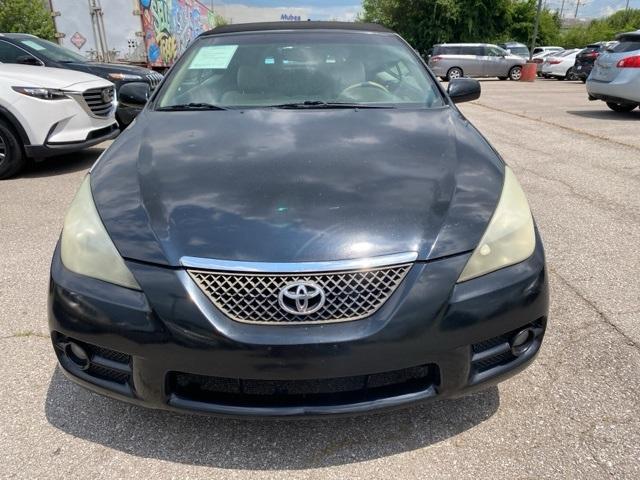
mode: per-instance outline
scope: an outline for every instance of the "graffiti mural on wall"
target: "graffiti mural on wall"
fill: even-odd
[[[147,49],[149,65],[159,67],[170,66],[187,47],[192,40],[201,33],[214,27],[215,21],[213,12],[196,0],[140,0],[145,42]]]

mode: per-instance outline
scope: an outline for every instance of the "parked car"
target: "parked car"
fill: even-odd
[[[516,81],[520,79],[525,61],[519,56],[510,54],[496,45],[488,44],[439,44],[434,46],[432,55],[429,61],[429,65],[435,75],[446,81],[464,76],[471,77],[497,77],[503,80],[510,79]]]
[[[548,51],[539,53],[532,58],[533,62],[536,63],[536,72],[538,76],[542,76],[542,67],[544,62],[548,57],[561,55],[564,50],[559,51]]]
[[[524,194],[512,171],[453,103],[479,98],[480,83],[470,78],[452,79],[446,91],[403,38],[383,27],[367,23],[290,22],[284,32],[280,23],[227,25],[205,33],[190,45],[131,126],[119,136],[87,175],[69,209],[51,267],[49,322],[54,348],[62,370],[75,381],[102,394],[154,408],[234,416],[280,416],[350,414],[465,394],[500,381],[530,365],[540,348],[548,314],[548,287],[543,248]],[[147,97],[124,85],[120,92],[143,105]]]
[[[534,58],[539,54],[555,52],[560,52],[564,51],[564,47],[554,46],[541,46],[539,47],[535,47],[532,54]]]
[[[521,43],[517,42],[507,42],[503,43],[497,45],[507,51],[511,54],[519,56],[525,59],[529,59],[530,54],[529,48],[525,45]]]
[[[617,112],[630,112],[640,104],[640,30],[626,33],[617,37],[618,43],[609,48],[598,56],[591,73],[586,82],[587,90],[590,100],[600,100],[605,101],[609,108]]]
[[[575,73],[574,66],[576,56],[580,50],[576,49],[569,49],[557,55],[551,55],[546,58],[545,59],[542,65],[541,75],[546,78],[555,78],[559,80],[577,80],[577,77]]]
[[[582,50],[576,57],[574,68],[577,76],[584,84],[592,70],[594,63],[598,56],[609,48],[612,48],[619,42],[615,41],[609,41],[605,42],[599,42],[589,45]]]
[[[115,103],[114,87],[112,83],[93,75],[67,70],[20,65],[0,64],[0,179],[8,178],[16,174],[25,166],[27,157],[41,158],[82,149],[115,137],[119,131],[114,117]]]
[[[585,83],[593,67],[594,62],[604,48],[605,42],[599,42],[597,43],[587,45],[576,57],[574,65],[574,70],[578,78]]]
[[[117,93],[122,85],[131,82],[143,82],[148,84],[153,90],[163,78],[161,74],[148,69],[132,65],[110,63],[90,62],[86,58],[56,44],[31,35],[14,33],[1,33],[0,38],[0,63],[12,63],[68,69],[92,74],[106,79],[114,84]],[[130,111],[119,107],[115,115],[121,127],[125,127],[134,119]]]

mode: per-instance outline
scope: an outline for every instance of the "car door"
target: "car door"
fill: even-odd
[[[508,66],[505,59],[507,52],[495,46],[483,46],[485,57],[484,55],[483,68],[483,76],[490,77],[500,77],[508,75]]]
[[[465,76],[474,77],[483,76],[483,69],[482,65],[483,61],[483,50],[479,47],[468,45],[466,45],[461,48],[461,57],[463,65],[462,67]]]

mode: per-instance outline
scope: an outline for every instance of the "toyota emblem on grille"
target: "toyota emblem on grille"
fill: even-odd
[[[279,303],[282,309],[289,313],[297,315],[308,315],[318,311],[325,305],[325,293],[321,286],[316,283],[308,281],[297,281],[286,285],[281,289],[278,297]]]

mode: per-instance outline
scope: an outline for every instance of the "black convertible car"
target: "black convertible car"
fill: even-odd
[[[455,79],[445,92],[413,49],[399,35],[376,25],[321,22],[227,25],[201,35],[188,49],[144,107],[134,123],[113,143],[85,178],[69,210],[52,263],[49,302],[50,335],[62,369],[77,383],[104,394],[150,407],[222,415],[278,416],[348,414],[396,407],[419,401],[462,395],[499,382],[530,365],[541,346],[548,316],[548,290],[543,247],[523,192],[512,171],[454,104],[479,97],[481,85],[473,79]],[[148,96],[148,84],[122,85],[121,100],[142,107]]]

